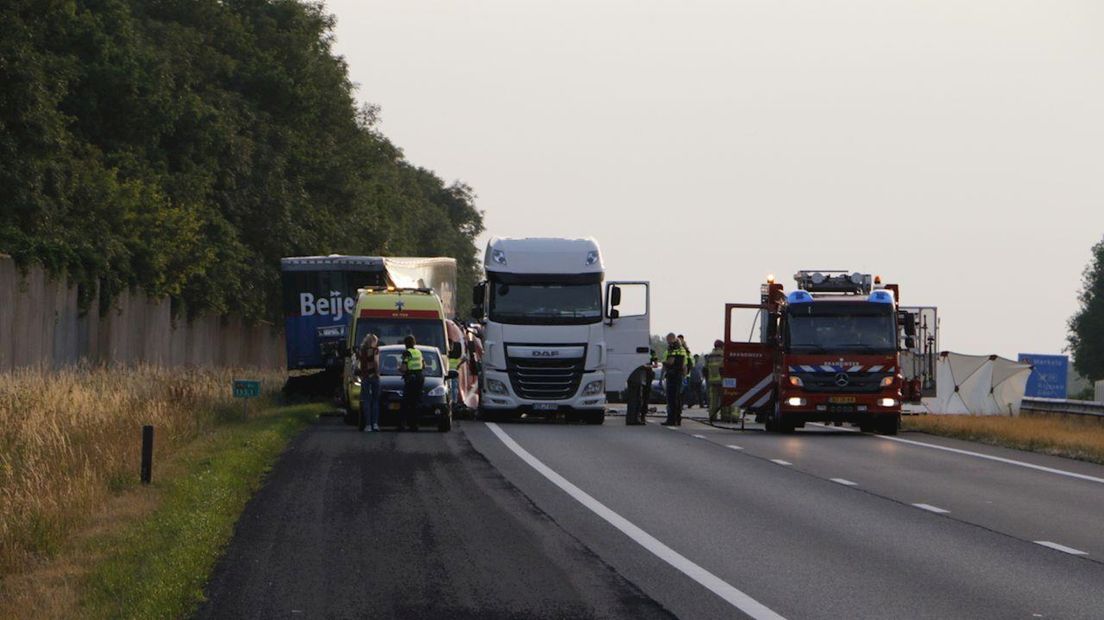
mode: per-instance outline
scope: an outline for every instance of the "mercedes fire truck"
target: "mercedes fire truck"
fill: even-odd
[[[882,284],[879,276],[835,270],[811,270],[795,273],[796,289],[788,294],[771,276],[761,287],[760,304],[726,304],[723,384],[725,402],[751,413],[772,432],[790,433],[810,422],[855,424],[864,432],[896,435],[900,422],[903,389],[898,354],[902,347],[912,347],[915,328],[913,315],[899,310],[899,287],[895,284]],[[741,341],[743,329],[734,317],[752,310],[757,311],[757,336]]]
[[[485,418],[514,417],[530,413],[559,414],[596,425],[603,422],[608,394],[624,390],[629,372],[648,361],[650,336],[648,282],[605,282],[603,257],[595,239],[531,238],[495,238],[487,243],[484,265],[486,280],[475,287],[473,313],[484,326],[480,411]]]

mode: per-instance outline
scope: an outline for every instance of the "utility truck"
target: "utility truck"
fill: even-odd
[[[809,422],[856,424],[862,431],[896,435],[899,427],[902,402],[902,377],[900,371],[899,350],[914,347],[915,316],[898,308],[899,285],[881,284],[880,277],[838,270],[808,270],[795,273],[797,289],[787,294],[771,276],[761,287],[760,304],[726,304],[723,385],[724,401],[754,414],[768,431],[789,433]],[[755,310],[755,323],[750,331],[736,318]]]
[[[486,280],[475,286],[473,315],[484,324],[481,382],[480,412],[485,418],[514,417],[533,413],[556,414],[593,424],[603,423],[608,393],[624,391],[629,372],[649,360],[650,306],[648,282],[604,282],[605,268],[599,245],[594,239],[536,238],[494,238],[487,243],[484,264]]]

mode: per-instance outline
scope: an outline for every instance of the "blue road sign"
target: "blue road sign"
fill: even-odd
[[[233,396],[236,398],[254,398],[260,396],[260,381],[252,380],[233,380]]]
[[[1017,357],[1020,362],[1032,364],[1034,368],[1026,384],[1025,396],[1031,397],[1063,399],[1067,398],[1067,385],[1069,369],[1069,357],[1064,355],[1028,354],[1022,353]]]

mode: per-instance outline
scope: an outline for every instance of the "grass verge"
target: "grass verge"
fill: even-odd
[[[1021,416],[1017,417],[950,415],[927,415],[923,416],[904,416],[903,428],[912,430],[999,446],[1047,454],[1096,463],[1104,465],[1104,425],[1097,421],[1055,416]]]
[[[102,558],[86,577],[81,615],[92,617],[162,618],[186,617],[202,601],[204,585],[231,535],[239,515],[290,438],[317,417],[324,405],[302,405],[278,408],[247,422],[225,426],[219,432],[180,451],[175,465],[182,473],[161,483],[161,505],[148,517],[126,528],[90,540],[91,551]]]

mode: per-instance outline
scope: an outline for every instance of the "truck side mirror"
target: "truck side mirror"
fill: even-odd
[[[904,332],[906,336],[916,336],[916,316],[910,312],[903,311],[904,327]]]
[[[621,304],[621,288],[615,285],[610,288],[609,306],[613,308]],[[611,318],[617,318],[613,315],[613,311],[611,311]]]
[[[480,320],[484,318],[484,311],[482,305],[477,305],[472,307],[471,311],[471,315],[474,320]]]
[[[905,338],[905,345],[906,349],[911,349],[915,348],[915,338],[908,334]]]
[[[611,321],[619,318],[620,314],[619,310],[615,308],[611,308],[609,311],[609,317]]]

